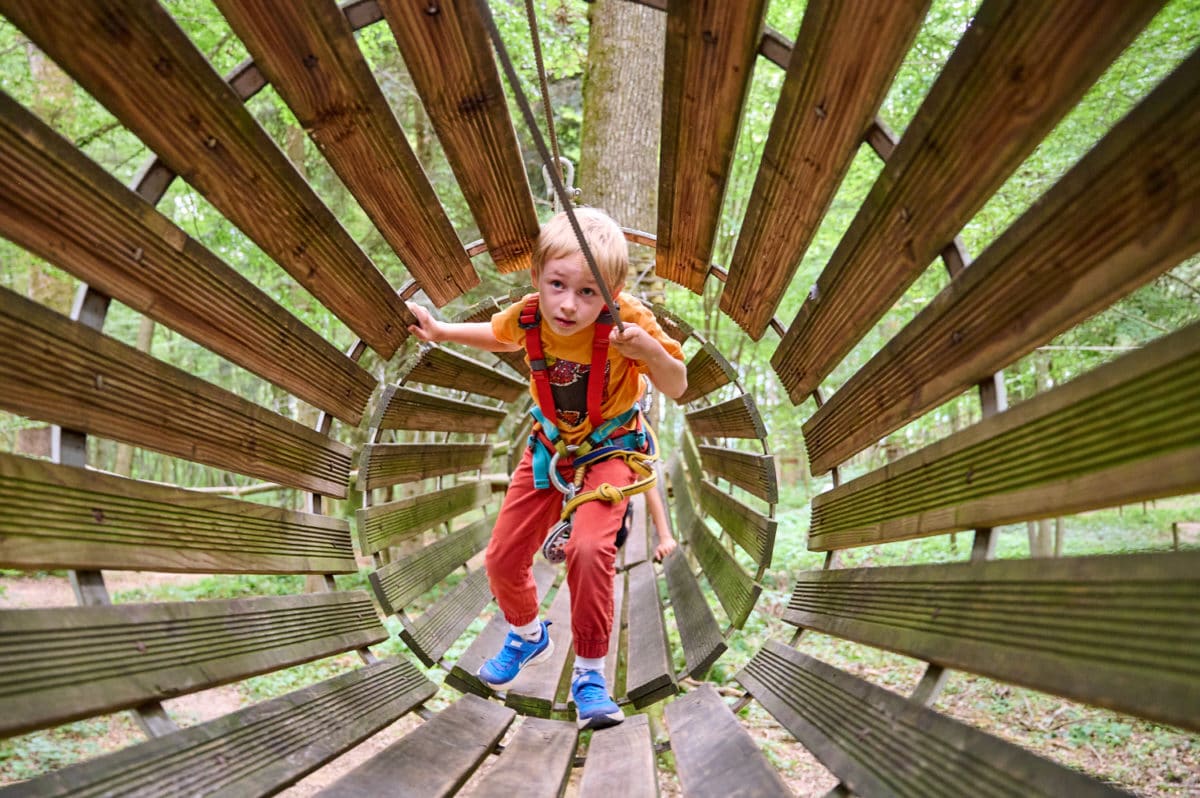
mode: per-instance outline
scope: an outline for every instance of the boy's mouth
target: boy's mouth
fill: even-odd
[[[554,317],[555,322],[560,328],[568,329],[572,327],[576,324],[576,320],[567,319],[560,317]]]

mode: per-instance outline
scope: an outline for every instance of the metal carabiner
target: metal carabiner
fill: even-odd
[[[550,481],[557,490],[564,495],[564,501],[568,501],[576,496],[576,485],[562,482],[559,476],[558,469],[558,462],[562,453],[556,450],[552,457],[548,468]],[[567,446],[567,454],[573,454],[578,448],[577,446]]]

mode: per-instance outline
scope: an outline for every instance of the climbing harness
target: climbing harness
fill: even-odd
[[[561,562],[565,557],[564,547],[569,538],[574,510],[588,501],[600,500],[615,503],[650,489],[657,482],[653,464],[658,458],[657,440],[651,427],[641,419],[637,406],[611,419],[604,419],[601,410],[610,334],[613,324],[612,316],[605,310],[595,323],[587,390],[587,416],[593,430],[579,445],[569,445],[561,438],[556,422],[557,414],[540,332],[541,319],[538,298],[535,294],[525,301],[517,322],[526,334],[525,340],[537,401],[530,412],[536,422],[528,442],[533,454],[534,486],[539,489],[552,485],[564,496],[559,522],[549,533],[543,544],[543,554],[550,562]],[[638,477],[631,485],[615,486],[607,482],[590,491],[581,492],[587,468],[594,463],[620,457]],[[570,483],[563,481],[559,473],[559,462],[568,457],[575,475]]]

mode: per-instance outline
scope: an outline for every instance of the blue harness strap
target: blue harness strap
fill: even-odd
[[[583,466],[605,459],[623,451],[644,451],[647,446],[647,437],[643,429],[613,438],[613,434],[635,418],[637,411],[635,407],[607,421],[586,438],[585,452],[574,459],[573,466]],[[535,489],[547,488],[551,485],[549,471],[551,461],[561,441],[558,428],[549,422],[542,411],[536,405],[530,408],[530,413],[541,429],[540,436],[536,430],[529,437],[529,445],[532,451],[532,465]],[[547,441],[556,448],[552,449],[547,445]]]

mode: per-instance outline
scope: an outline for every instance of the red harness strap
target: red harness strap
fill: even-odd
[[[526,331],[525,345],[540,409],[545,418],[556,424],[558,419],[540,334],[541,319],[538,295],[532,295],[525,303],[519,316],[519,326]],[[605,421],[601,412],[610,333],[613,326],[611,314],[605,309],[598,318],[593,328],[592,355],[587,388],[587,414],[593,429],[599,428]]]

